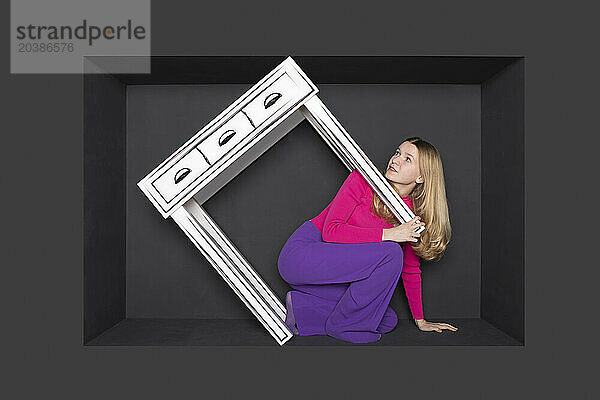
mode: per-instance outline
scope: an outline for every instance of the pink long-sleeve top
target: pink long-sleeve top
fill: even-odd
[[[358,171],[353,169],[329,205],[320,213],[310,220],[320,231],[325,242],[348,243],[382,242],[383,229],[394,227],[370,212],[370,206],[375,192]],[[421,274],[419,257],[415,254],[410,242],[401,242],[404,254],[404,261],[401,275],[411,312],[414,319],[423,319],[421,296]],[[402,199],[412,211],[413,205],[408,195]]]

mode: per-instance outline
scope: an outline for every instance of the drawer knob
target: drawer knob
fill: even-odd
[[[182,169],[178,171],[175,175],[175,184],[176,184],[182,181],[191,171],[189,168],[182,168]]]
[[[236,133],[235,130],[231,130],[231,129],[223,133],[219,139],[219,145],[222,146],[226,144],[235,134]]]
[[[265,109],[269,108],[271,106],[281,98],[281,93],[276,92],[271,94],[265,98],[264,105]]]

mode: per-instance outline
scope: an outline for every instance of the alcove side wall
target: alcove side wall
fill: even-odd
[[[84,344],[91,339],[125,318],[126,293],[125,288],[126,261],[125,179],[125,84],[108,74],[84,74],[84,137],[83,141],[84,159],[84,226],[83,230],[84,262],[83,280],[84,286]]]
[[[482,112],[482,174],[481,178],[482,190],[481,236],[482,240],[481,257],[481,317],[518,340],[524,343],[524,59],[520,58],[481,84]]]

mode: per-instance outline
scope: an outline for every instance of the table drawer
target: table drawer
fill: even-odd
[[[193,148],[192,150],[152,182],[153,186],[166,202],[170,202],[174,198],[184,189],[211,166],[197,148]]]
[[[285,106],[300,99],[304,93],[293,81],[288,74],[284,73],[263,90],[246,105],[242,110],[250,119],[255,127],[257,127],[272,115],[280,109]]]
[[[228,152],[250,134],[254,129],[247,117],[242,112],[238,112],[228,121],[202,141],[197,147],[206,157],[211,164],[213,164],[224,156]]]

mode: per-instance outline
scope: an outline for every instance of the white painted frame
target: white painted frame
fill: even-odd
[[[281,346],[294,336],[284,324],[286,310],[284,304],[274,293],[235,246],[200,205],[209,198],[302,121],[306,119],[350,171],[356,168],[398,219],[404,223],[415,216],[339,122],[317,96],[318,90],[290,56],[262,79],[139,182],[138,186],[165,218],[171,217],[184,232],[236,294]],[[258,133],[251,143],[228,157],[228,163],[215,164],[207,179],[185,190],[168,209],[159,205],[150,185],[155,176],[177,160],[176,156],[210,134],[210,129],[222,118],[240,110],[242,102],[283,71],[293,77],[302,85],[306,84],[306,95],[291,108],[282,113],[274,113],[263,127],[256,127]]]

